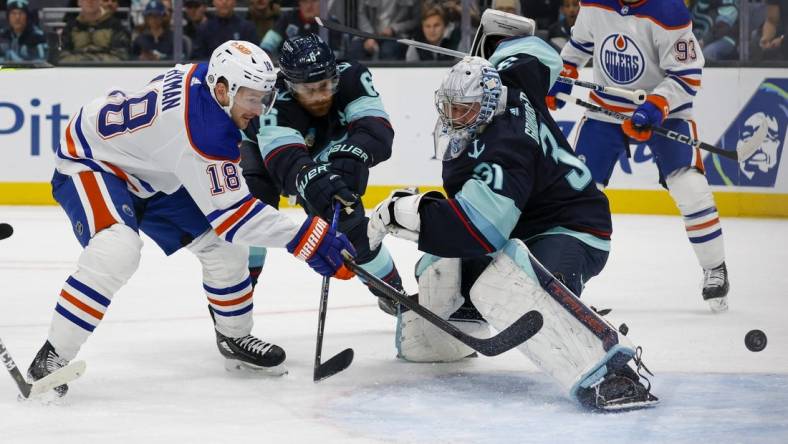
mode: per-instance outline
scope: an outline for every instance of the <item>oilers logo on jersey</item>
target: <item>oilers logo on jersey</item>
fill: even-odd
[[[633,83],[639,79],[645,71],[645,59],[642,52],[634,40],[623,34],[616,33],[610,35],[604,39],[599,53],[600,61],[600,65],[607,76],[616,83],[624,85]]]

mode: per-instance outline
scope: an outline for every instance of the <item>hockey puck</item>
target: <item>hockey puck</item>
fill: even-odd
[[[767,343],[767,336],[763,331],[755,329],[748,332],[745,336],[744,342],[747,349],[753,352],[760,352],[766,347]]]

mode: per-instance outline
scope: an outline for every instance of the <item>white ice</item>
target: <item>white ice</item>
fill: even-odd
[[[595,414],[582,411],[516,350],[495,358],[480,358],[452,364],[429,365],[398,362],[393,345],[394,320],[378,310],[374,299],[358,281],[332,281],[324,347],[324,360],[348,346],[354,348],[356,359],[347,370],[317,384],[311,382],[320,278],[281,250],[271,252],[255,297],[255,334],[285,348],[290,373],[284,377],[261,379],[226,373],[217,350],[196,260],[186,251],[167,258],[147,238],[139,271],[116,296],[106,317],[78,356],[89,364],[86,375],[73,383],[63,406],[18,401],[12,379],[0,374],[0,443],[166,443],[301,442],[340,443],[382,442],[637,443],[646,442],[787,443],[788,434],[788,220],[723,219],[731,286],[729,313],[712,315],[700,295],[701,274],[678,217],[615,216],[612,254],[604,272],[590,282],[582,298],[589,304],[614,310],[608,317],[615,326],[626,321],[631,339],[644,347],[644,360],[654,373],[654,391],[663,403],[654,409],[618,414]],[[46,337],[52,310],[63,281],[73,271],[80,249],[60,208],[0,207],[0,221],[14,225],[15,235],[0,242],[0,336],[23,372]],[[387,241],[411,292],[417,291],[411,270],[419,255],[412,244],[394,239]],[[769,336],[766,350],[756,354],[745,349],[743,338],[750,329],[761,329]]]

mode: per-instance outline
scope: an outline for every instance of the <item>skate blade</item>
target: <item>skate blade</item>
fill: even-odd
[[[261,376],[272,376],[276,377],[285,375],[289,372],[284,363],[271,367],[254,366],[254,365],[238,360],[226,359],[225,362],[225,368],[228,372],[242,374]]]
[[[60,395],[53,390],[29,396],[27,398],[20,394],[17,396],[17,401],[22,404],[32,405],[53,406],[65,405],[67,402],[65,395]]]
[[[642,409],[654,407],[659,404],[660,400],[656,399],[647,400],[638,402],[632,402],[617,404],[610,404],[598,407],[604,412],[624,412],[626,411]]]
[[[86,369],[86,363],[83,361],[75,361],[62,368],[59,369],[42,378],[31,383],[32,387],[30,393],[31,397],[40,395],[51,391],[56,387],[66,384],[82,376]]]
[[[715,313],[722,313],[728,311],[728,307],[727,296],[723,297],[708,299],[707,301],[712,312]]]

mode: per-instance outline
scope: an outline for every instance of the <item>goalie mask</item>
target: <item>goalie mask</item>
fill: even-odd
[[[484,58],[468,56],[452,67],[435,94],[435,103],[440,119],[435,131],[435,141],[436,157],[442,160],[451,160],[462,154],[468,142],[481,133],[486,125],[490,123],[495,115],[505,107],[505,88],[496,69]]]
[[[534,35],[536,28],[535,20],[529,18],[492,9],[487,9],[483,13],[479,27],[473,41],[470,54],[484,58],[489,59],[500,41],[509,37],[527,35]]]

